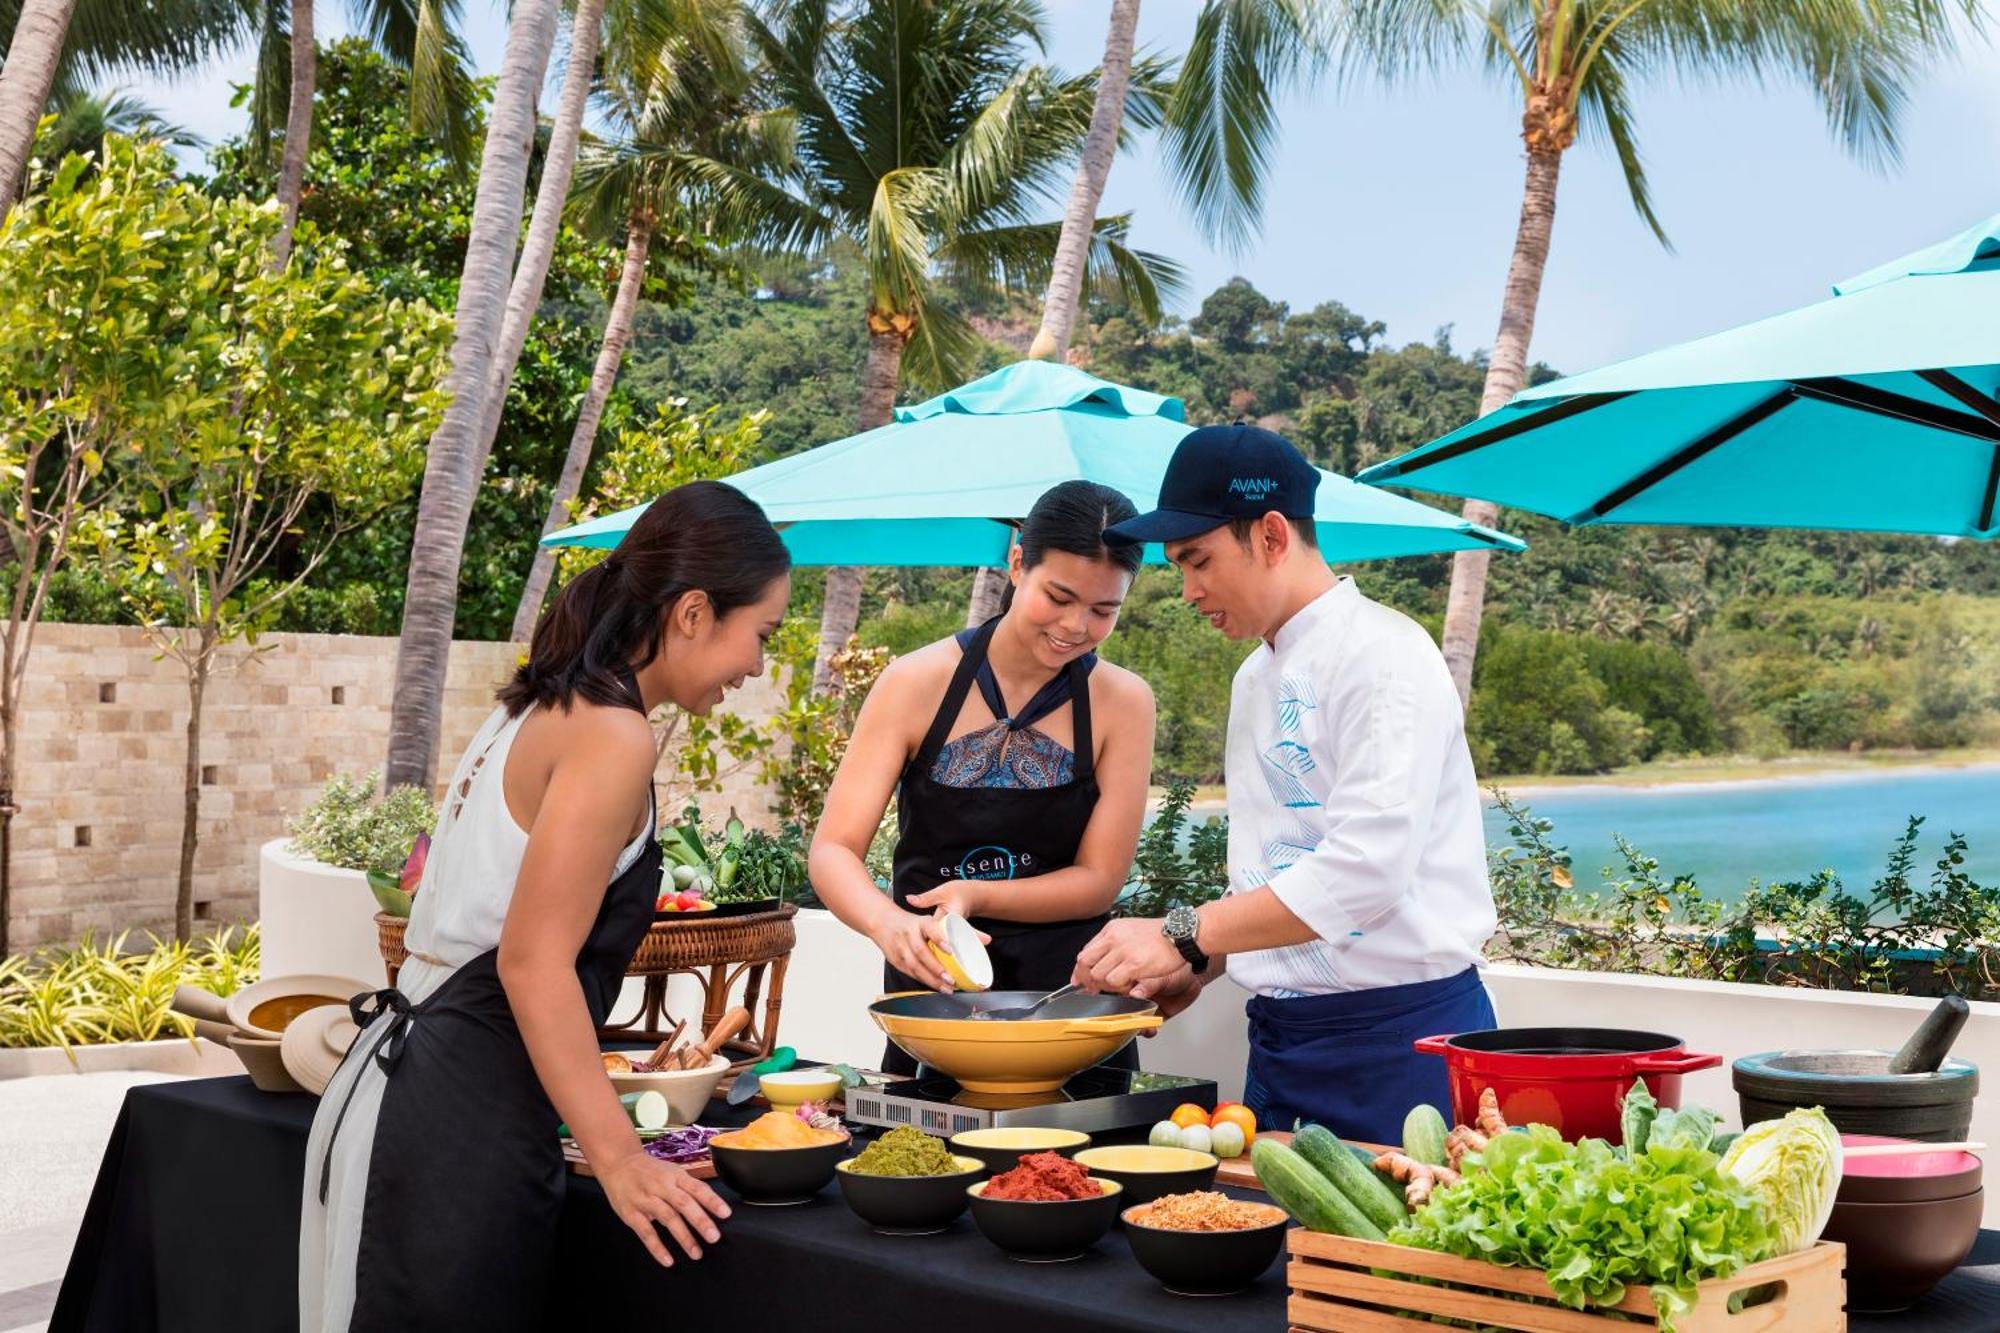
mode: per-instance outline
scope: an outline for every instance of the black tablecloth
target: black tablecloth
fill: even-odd
[[[1168,1295],[1137,1265],[1116,1230],[1081,1261],[1028,1266],[1005,1259],[963,1217],[943,1236],[900,1238],[876,1236],[846,1209],[833,1186],[811,1204],[784,1209],[736,1205],[723,1239],[702,1261],[661,1270],[610,1211],[596,1182],[573,1176],[560,1228],[556,1327],[582,1327],[585,1320],[620,1319],[619,1328],[856,1330],[886,1327],[936,1328],[943,1333],[1067,1333],[1071,1330],[1259,1330],[1266,1333],[1285,1327],[1283,1262],[1240,1296],[1195,1301]],[[50,1325],[52,1330],[286,1330],[296,1326],[297,1227],[306,1134],[316,1101],[308,1096],[261,1094],[242,1077],[140,1086],[129,1091],[104,1159]],[[2000,1232],[1986,1231],[1968,1262],[1916,1310],[1897,1317],[1854,1317],[1854,1333],[1972,1333],[2000,1328]]]

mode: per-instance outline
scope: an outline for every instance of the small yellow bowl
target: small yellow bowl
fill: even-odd
[[[844,1079],[837,1073],[815,1068],[759,1075],[759,1089],[774,1110],[792,1110],[809,1101],[825,1101],[837,1095],[844,1086]]]
[[[989,989],[993,983],[994,971],[991,960],[975,929],[964,918],[947,912],[939,919],[951,948],[946,949],[934,941],[926,941],[928,948],[958,989],[969,992],[977,992]]]

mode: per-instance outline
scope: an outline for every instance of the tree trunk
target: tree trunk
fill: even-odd
[[[183,821],[175,909],[175,936],[177,941],[186,942],[192,938],[195,858],[198,844],[200,805],[200,741],[203,704],[210,655],[205,637],[202,648],[189,666],[188,686],[190,711],[186,727],[183,804]]]
[[[12,953],[10,929],[12,898],[11,869],[11,825],[17,810],[15,795],[19,710],[13,667],[19,626],[17,622],[9,625],[5,634],[4,670],[0,670],[0,959]]]
[[[1008,574],[1006,568],[982,567],[976,571],[969,600],[966,623],[967,627],[976,627],[999,613],[1003,597],[1008,584]]]
[[[4,218],[20,195],[27,162],[32,154],[36,131],[47,103],[66,37],[74,0],[24,0],[0,74],[0,218]]]
[[[287,119],[277,197],[281,210],[281,225],[272,242],[272,269],[284,269],[291,253],[303,188],[303,178],[309,154],[316,81],[316,48],[314,34],[314,0],[292,0],[290,32],[290,85]]]
[[[630,336],[647,264],[651,233],[651,218],[635,203],[628,218],[628,242],[618,288],[611,305],[590,385],[577,417],[563,467],[541,532],[544,536],[569,522],[569,503],[579,493],[607,398],[615,383]],[[524,643],[530,640],[553,574],[554,552],[538,544],[512,627],[511,640]]]
[[[1560,152],[1529,152],[1518,232],[1507,277],[1501,318],[1484,384],[1479,414],[1483,416],[1505,404],[1525,383],[1528,350],[1550,245],[1561,159]],[[1490,550],[1455,552],[1443,631],[1443,654],[1463,704],[1469,704]],[[1498,518],[1498,507],[1486,501],[1468,500],[1462,509],[1464,519],[1491,527]]]
[[[476,472],[482,474],[497,434],[511,380],[536,313],[559,236],[570,187],[583,121],[594,76],[603,23],[604,0],[580,0],[572,24],[572,42],[556,115],[531,218],[510,289],[502,331],[482,401]]]
[[[892,421],[901,361],[908,338],[907,321],[870,312],[870,342],[865,363],[857,431],[867,431]],[[846,647],[858,624],[862,586],[862,570],[854,565],[829,568],[826,574],[821,633],[814,675],[814,692],[824,693],[831,681],[831,658]]]
[[[433,786],[446,669],[455,616],[457,583],[467,524],[480,478],[477,436],[490,369],[504,319],[536,120],[536,106],[556,27],[558,0],[517,0],[512,12],[503,62],[491,108],[457,306],[449,388],[454,397],[429,445],[409,568],[391,712],[385,785]]]
[[[1113,0],[1100,76],[1091,119],[1058,242],[1041,324],[1029,351],[1029,358],[1063,361],[1074,326],[1098,210],[1116,151],[1132,66],[1140,0]]]

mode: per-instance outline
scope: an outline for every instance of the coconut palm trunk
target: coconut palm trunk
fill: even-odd
[[[38,125],[51,92],[75,0],[24,0],[0,73],[0,218],[4,218],[20,195],[26,163],[31,155]]]
[[[293,0],[290,9],[290,83],[287,118],[277,196],[281,212],[280,226],[272,241],[272,269],[284,269],[290,255],[303,192],[303,180],[309,154],[316,84],[316,46],[314,34],[314,0]]]
[[[1563,147],[1538,147],[1532,109],[1527,134],[1529,143],[1523,201],[1505,287],[1502,312],[1483,388],[1480,410],[1482,416],[1504,405],[1525,383],[1528,351],[1550,247]],[[1443,630],[1443,653],[1463,706],[1469,702],[1490,554],[1485,550],[1455,553]],[[1499,508],[1487,501],[1469,500],[1461,509],[1465,520],[1487,526],[1495,525]]]
[[[1099,207],[1117,148],[1132,68],[1140,0],[1113,0],[1101,69],[1091,119],[1058,240],[1041,322],[1028,354],[1030,358],[1064,361],[1076,319]],[[976,572],[968,607],[967,626],[977,626],[998,612],[1007,582],[1005,569],[987,567]]]
[[[478,472],[482,473],[497,434],[509,386],[538,308],[559,237],[577,156],[584,117],[594,77],[603,23],[604,0],[580,0],[573,18],[571,48],[532,215],[509,293],[505,319],[485,393],[478,437]]]
[[[907,316],[871,311],[869,317],[870,340],[864,366],[861,401],[857,419],[857,431],[867,431],[891,422],[903,355],[912,325]],[[831,659],[846,647],[858,624],[862,589],[862,569],[854,566],[830,567],[825,576],[822,624],[814,677],[814,691],[824,693],[831,683]]]
[[[447,664],[455,617],[457,584],[467,524],[480,477],[479,429],[491,364],[503,328],[536,121],[536,104],[555,35],[558,0],[517,0],[512,12],[502,67],[491,108],[458,303],[449,387],[454,397],[429,445],[410,562],[391,713],[385,785],[433,786]]]
[[[618,288],[611,305],[587,395],[581,403],[565,459],[542,531],[544,536],[569,522],[569,504],[579,493],[606,402],[620,370],[623,353],[629,341],[646,270],[653,225],[650,215],[635,202],[628,218],[626,251]],[[553,575],[554,551],[538,545],[513,623],[511,638],[517,642],[529,642]]]

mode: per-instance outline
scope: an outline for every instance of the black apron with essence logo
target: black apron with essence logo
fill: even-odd
[[[932,770],[986,658],[998,618],[984,624],[968,643],[925,738],[901,776],[898,798],[899,835],[894,858],[893,897],[899,905],[952,879],[1003,881],[1024,879],[1072,866],[1098,799],[1087,670],[1081,660],[1067,664],[1073,722],[1073,768],[1070,782],[1047,788],[954,787],[934,780]],[[990,935],[995,990],[1051,991],[1069,983],[1077,956],[1110,918],[1107,913],[1083,920],[1043,923],[974,918],[973,925]],[[883,1059],[883,1072],[905,1075],[916,1073],[915,1061],[891,1043]],[[926,990],[919,982],[885,963],[885,991]],[[1106,1063],[1136,1069],[1136,1057],[1129,1044]]]

